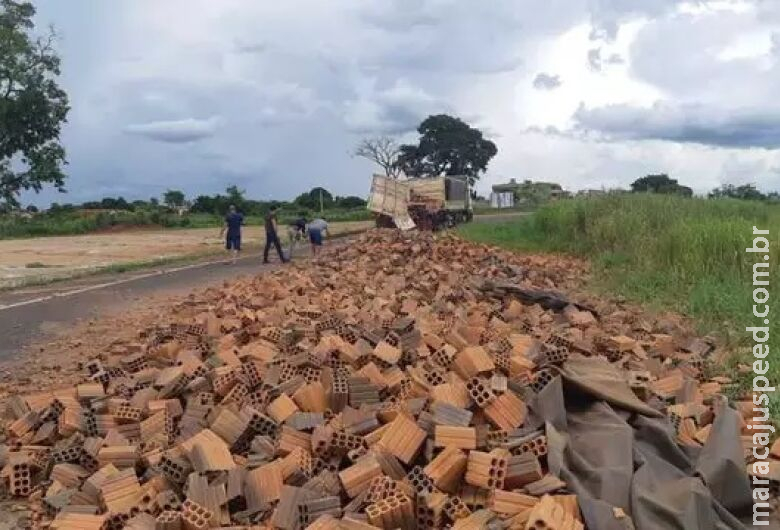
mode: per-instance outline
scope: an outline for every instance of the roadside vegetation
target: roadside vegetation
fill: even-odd
[[[256,201],[245,198],[242,191],[230,186],[225,195],[219,194],[212,196],[199,196],[191,202],[186,201],[182,192],[170,189],[164,196],[162,203],[155,199],[129,202],[122,198],[108,198],[79,205],[55,203],[48,209],[42,212],[33,207],[26,210],[0,214],[0,239],[83,234],[135,228],[204,228],[221,226],[229,205],[234,204],[244,213],[246,225],[260,225],[271,206],[278,206],[278,221],[283,224],[291,222],[300,215],[305,215],[309,220],[322,215],[331,222],[371,220],[371,214],[365,208],[365,201],[357,197],[333,197],[328,191],[317,188],[288,202],[272,201]]]
[[[589,286],[594,290],[624,297],[658,311],[673,310],[692,317],[700,332],[717,336],[740,356],[751,341],[744,327],[762,325],[752,314],[753,267],[757,255],[744,252],[751,244],[753,226],[770,231],[770,315],[777,315],[780,308],[780,205],[752,200],[687,198],[679,195],[637,193],[565,200],[547,205],[528,217],[504,223],[487,225],[471,224],[459,228],[460,234],[469,239],[520,251],[536,251],[568,253],[589,258],[594,268]],[[780,376],[780,356],[770,354],[774,362],[770,361],[775,377]],[[776,412],[780,412],[780,400],[773,404]]]

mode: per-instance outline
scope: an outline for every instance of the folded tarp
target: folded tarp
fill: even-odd
[[[739,433],[739,415],[722,402],[716,407],[716,417],[705,445],[701,448],[682,448],[677,444],[674,428],[667,418],[637,399],[614,367],[602,359],[575,356],[564,365],[560,377],[556,377],[529,403],[532,413],[546,428],[549,467],[551,472],[566,482],[573,493],[577,494],[586,527],[598,530],[657,530],[662,529],[699,530],[721,530],[750,528],[739,521],[749,521],[752,516],[752,500]]]

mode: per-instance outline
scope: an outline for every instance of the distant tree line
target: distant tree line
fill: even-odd
[[[752,184],[746,184],[737,186],[730,184],[725,184],[711,191],[708,196],[711,198],[731,198],[747,200],[753,200],[780,201],[780,193],[776,192],[772,192],[765,194],[759,190]]]
[[[247,199],[244,191],[239,189],[235,186],[227,187],[225,195],[217,194],[212,196],[200,195],[193,200],[190,208],[190,212],[199,213],[224,214],[230,205],[235,205],[237,209],[247,215],[263,215],[273,206],[288,208],[297,208],[310,211],[319,211],[321,207],[325,210],[340,209],[350,209],[363,208],[367,205],[365,200],[356,196],[335,196],[324,188],[316,187],[309,191],[301,194],[292,201],[262,201]]]
[[[637,193],[647,192],[665,194],[675,194],[690,197],[693,193],[691,188],[680,184],[666,174],[654,174],[637,179],[631,185],[631,191]],[[776,192],[764,193],[759,190],[752,184],[735,185],[731,184],[724,184],[708,193],[708,197],[713,199],[724,198],[729,198],[745,200],[772,201],[780,201],[780,193]]]
[[[292,201],[264,201],[248,199],[245,191],[230,185],[223,194],[199,195],[189,202],[184,192],[177,190],[167,190],[162,197],[162,201],[154,197],[147,200],[137,200],[129,201],[122,197],[106,197],[100,200],[85,202],[81,204],[67,204],[52,203],[48,210],[51,214],[79,210],[108,210],[131,211],[158,210],[177,211],[184,208],[193,213],[224,215],[231,204],[247,215],[264,215],[272,206],[316,212],[321,208],[325,210],[340,209],[344,210],[365,208],[366,202],[363,198],[355,196],[335,196],[329,191],[320,187],[316,187],[309,191],[301,194]],[[31,204],[25,210],[30,213],[38,213],[38,208]]]

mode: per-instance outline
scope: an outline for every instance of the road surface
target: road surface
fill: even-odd
[[[24,288],[0,294],[0,361],[10,360],[17,357],[25,348],[67,331],[70,327],[87,320],[128,310],[135,304],[151,296],[166,297],[186,294],[194,289],[206,288],[243,275],[253,275],[280,265],[261,265],[260,255],[250,255],[240,259],[236,265],[230,265],[223,261],[206,261],[184,266],[171,266],[118,274],[92,276],[87,278],[58,282],[47,286]],[[524,214],[506,214],[502,215],[482,215],[474,218],[474,222],[505,222]],[[309,253],[307,248],[296,250],[297,255]],[[349,244],[346,240],[333,245]]]
[[[245,275],[251,275],[279,266],[278,262],[263,266],[259,255],[242,257],[234,266],[225,262],[208,262],[179,267],[108,277],[97,277],[77,282],[66,282],[47,288],[32,288],[10,293],[0,294],[0,342],[0,361],[10,360],[23,351],[25,347],[40,341],[77,323],[88,319],[128,310],[135,303],[151,295],[164,297],[183,294],[197,288],[203,288]]]

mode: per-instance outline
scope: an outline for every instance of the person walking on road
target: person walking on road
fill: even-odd
[[[309,239],[311,243],[312,255],[315,259],[323,243],[323,235],[328,233],[328,224],[324,218],[318,218],[311,221],[308,226]]]
[[[272,206],[265,218],[266,242],[264,253],[264,258],[263,263],[269,263],[268,258],[270,249],[272,245],[275,246],[281,262],[285,263],[288,261],[284,256],[281,246],[278,234],[277,212],[278,208],[277,206]]]
[[[241,228],[244,223],[243,215],[239,213],[234,205],[230,205],[228,213],[225,218],[225,222],[220,233],[221,238],[226,231],[226,250],[232,254],[232,263],[236,264],[241,248]]]

